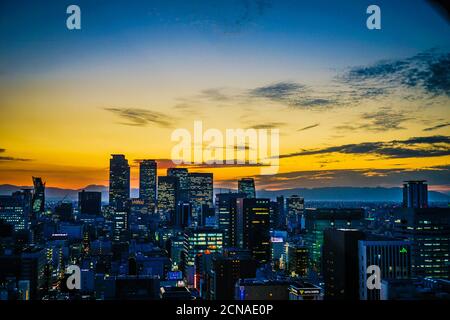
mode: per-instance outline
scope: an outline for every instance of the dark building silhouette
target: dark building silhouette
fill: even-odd
[[[323,254],[323,271],[325,286],[325,299],[336,300],[359,300],[359,281],[358,248],[358,241],[364,239],[364,233],[360,231],[352,229],[328,229],[324,231]]]
[[[130,197],[130,168],[127,160],[124,155],[117,154],[113,154],[110,160],[110,167],[109,190],[109,205],[118,210],[125,210],[128,200]]]
[[[251,199],[245,198],[242,202],[242,223],[243,228],[242,230],[243,248],[250,250],[254,259],[263,264],[269,262],[271,257],[270,234],[270,199],[261,199],[257,198]]]
[[[425,180],[418,180],[414,181],[412,180],[410,181],[405,181],[405,184],[403,186],[403,207],[408,208],[428,208],[428,190],[427,185]]]
[[[69,202],[62,202],[55,206],[54,211],[55,216],[61,221],[69,221],[73,220],[73,204]]]
[[[277,226],[278,229],[285,229],[286,227],[286,217],[285,200],[283,196],[278,196],[276,199],[277,204],[278,208],[278,219],[275,221],[274,222]]]
[[[258,264],[255,260],[251,258],[250,254],[238,254],[231,256],[221,256],[217,255],[212,258],[212,274],[210,282],[210,292],[209,297],[213,300],[233,300],[235,293],[235,287],[239,279],[252,278],[256,278],[256,271]]]
[[[182,228],[183,229],[190,226],[192,222],[192,206],[189,202],[185,202],[179,201],[177,204],[175,220],[173,221],[176,227]]]
[[[252,178],[243,178],[238,181],[238,192],[244,194],[245,194],[246,198],[255,198],[256,196],[255,186],[254,179]]]
[[[156,209],[157,205],[157,162],[154,160],[143,160],[140,162],[139,181],[139,198],[144,201],[148,208],[150,213],[154,213]]]
[[[242,199],[246,197],[246,195],[242,193],[222,193],[216,195],[216,200],[215,204],[218,211],[218,217],[219,229],[223,230],[224,236],[224,247],[236,247],[239,245],[238,240],[238,205],[237,200]]]
[[[97,192],[89,191],[82,190],[82,191],[78,193],[78,209],[80,214],[99,215],[101,215],[101,196],[102,198],[101,192]]]

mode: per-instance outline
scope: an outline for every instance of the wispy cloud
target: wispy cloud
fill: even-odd
[[[332,93],[326,92],[319,92],[305,85],[294,82],[282,81],[283,82],[278,82],[248,90],[247,95],[248,98],[255,98],[264,99],[291,107],[296,108],[307,108],[328,107],[339,102],[336,99],[332,97]]]
[[[387,158],[408,158],[445,156],[450,155],[450,137],[446,136],[430,136],[428,137],[415,137],[405,140],[396,140],[385,142],[365,142],[357,144],[349,144],[318,149],[304,150],[297,152],[288,154],[280,155],[280,158],[285,158],[301,156],[327,154],[331,153],[376,155]]]
[[[279,82],[275,83],[265,86],[259,87],[249,90],[249,95],[251,96],[265,98],[277,101],[285,101],[287,98],[302,92],[306,89],[306,86],[297,83],[291,82]]]
[[[430,50],[408,58],[379,61],[367,66],[350,67],[346,70],[338,72],[327,82],[319,84],[305,84],[290,80],[282,80],[251,88],[231,88],[227,87],[211,88],[203,90],[196,96],[188,100],[196,105],[203,103],[215,103],[220,106],[259,106],[263,104],[322,112],[336,107],[357,107],[363,105],[365,101],[378,101],[385,104],[393,98],[414,102],[422,102],[427,106],[437,103],[442,104],[450,95],[450,53],[443,53],[436,50]],[[384,108],[378,112],[366,113],[361,116],[362,124],[349,124],[339,128],[347,130],[364,129],[372,131],[395,130],[403,129],[402,123],[410,119],[408,115],[398,112],[394,112],[392,108]]]
[[[391,130],[400,130],[406,128],[402,126],[404,122],[411,120],[410,113],[406,114],[404,111],[396,111],[391,108],[387,107],[383,107],[376,111],[372,112],[366,112],[360,115],[360,121],[345,122],[343,125],[335,126],[335,129],[343,131],[368,130],[368,131],[381,132]]]
[[[319,126],[321,124],[317,123],[312,125],[306,126],[297,130],[298,131],[303,131],[311,129]]]
[[[365,85],[372,90],[380,90],[379,94],[388,92],[394,89],[403,88],[411,88],[422,89],[426,94],[435,95],[445,95],[450,96],[450,53],[441,53],[434,50],[431,50],[421,53],[409,58],[383,61],[380,61],[369,66],[364,66],[351,68],[349,71],[338,77],[339,81],[357,88],[363,89]],[[378,93],[375,91],[371,93]]]
[[[7,162],[5,161],[12,162],[25,162],[32,161],[32,159],[22,158],[13,157],[9,156],[0,156],[0,162]],[[0,148],[0,153],[5,153],[6,151],[6,149],[2,148]]]
[[[430,127],[423,129],[423,131],[432,131],[440,129],[445,127],[450,126],[450,122],[446,122],[448,123],[444,123],[440,124]]]
[[[118,116],[126,122],[121,122],[121,124],[133,126],[146,126],[151,124],[155,124],[162,127],[173,127],[174,118],[171,117],[162,113],[146,109],[134,108],[126,108],[109,107],[103,109],[110,112],[111,112]]]
[[[268,164],[258,163],[245,163],[241,164],[237,163],[237,160],[233,160],[234,163],[230,164],[222,163],[224,164],[205,164],[207,163],[199,164],[183,165],[182,167],[190,168],[195,169],[205,169],[224,168],[235,168],[256,167],[265,167],[269,166]]]
[[[23,162],[32,161],[32,159],[20,158],[13,157],[7,156],[0,156],[0,162],[3,161],[10,161],[14,162],[12,161]]]
[[[264,122],[266,123],[261,123],[248,126],[247,129],[276,129],[282,127],[286,125],[286,123],[282,122]]]
[[[311,188],[320,187],[345,186],[366,186],[370,187],[381,186],[400,186],[402,181],[414,179],[423,180],[427,180],[430,184],[449,187],[450,175],[450,166],[438,166],[434,167],[417,169],[404,169],[400,168],[390,169],[379,169],[375,168],[363,169],[322,170],[299,171],[283,173],[279,173],[275,175],[259,176],[254,177],[259,187],[264,188],[283,189],[303,187]]]

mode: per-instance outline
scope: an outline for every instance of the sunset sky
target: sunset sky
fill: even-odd
[[[176,144],[169,139],[176,128],[193,129],[194,120],[202,120],[205,128],[275,128],[280,130],[280,169],[277,175],[259,176],[259,166],[202,167],[191,170],[214,172],[216,186],[236,186],[235,179],[246,176],[255,176],[258,188],[275,189],[301,187],[346,186],[398,186],[406,179],[428,179],[431,189],[450,192],[450,23],[426,1],[291,1],[249,0],[205,1],[43,1],[7,0],[0,3],[0,184],[31,185],[31,175],[41,176],[48,186],[78,188],[93,184],[107,185],[110,153],[124,153],[132,166],[132,187],[138,187],[138,159],[160,159],[161,175],[170,164],[171,149]],[[382,15],[382,30],[366,29],[366,7],[371,4],[380,5]],[[66,7],[77,3],[81,9],[81,30],[67,30],[66,25]]]

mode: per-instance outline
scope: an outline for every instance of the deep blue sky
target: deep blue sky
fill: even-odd
[[[191,47],[200,48],[204,45],[211,46],[227,55],[231,52],[246,54],[253,51],[257,54],[264,51],[275,56],[279,54],[284,57],[314,57],[314,63],[320,63],[330,68],[369,62],[377,59],[406,56],[434,47],[449,46],[449,24],[443,20],[427,2],[421,0],[357,1],[329,1],[325,0],[305,1],[236,0],[218,1],[197,0],[193,1],[113,1],[56,1],[2,0],[0,24],[0,64],[2,72],[45,68],[60,63],[89,60],[98,57],[124,55],[135,51],[130,49],[149,48],[162,49],[161,54],[168,50],[187,50]],[[78,4],[82,11],[82,31],[70,32],[65,28],[66,8],[69,4]],[[378,4],[382,10],[382,31],[370,31],[365,28],[366,9],[369,4]]]

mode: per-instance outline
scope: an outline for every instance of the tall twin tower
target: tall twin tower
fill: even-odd
[[[109,193],[109,204],[117,210],[125,210],[127,202],[130,198],[130,167],[127,160],[124,155],[118,154],[113,154],[110,160]],[[139,191],[139,198],[147,204],[150,211],[151,212],[155,211],[157,198],[157,163],[153,160],[144,160],[140,162]]]

